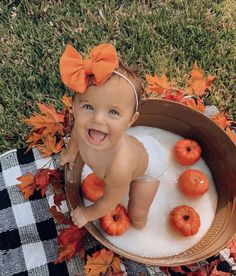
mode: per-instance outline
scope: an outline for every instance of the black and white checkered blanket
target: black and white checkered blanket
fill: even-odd
[[[53,193],[49,186],[46,197],[41,197],[40,192],[36,192],[26,201],[16,185],[20,182],[15,179],[29,172],[34,174],[38,169],[43,167],[51,159],[50,166],[51,169],[58,167],[58,159],[56,155],[50,158],[41,158],[37,151],[33,148],[25,156],[22,150],[12,150],[5,153],[0,156],[0,251],[0,276],[8,276],[12,275],[23,276],[67,276],[84,275],[83,268],[83,262],[78,255],[70,261],[59,264],[53,264],[58,255],[58,246],[57,242],[58,230],[64,226],[56,224],[49,210],[53,204]],[[143,275],[150,275],[144,265],[138,264],[128,260],[124,260],[124,275],[136,275],[140,272],[147,273]],[[91,236],[87,236],[85,243],[85,250],[88,252],[93,252],[101,248],[99,244]],[[62,205],[62,212],[67,213],[68,209],[65,201]],[[166,275],[157,268],[161,275]]]
[[[20,182],[15,179],[29,172],[34,173],[45,165],[51,169],[58,168],[58,156],[56,155],[51,158],[42,158],[34,148],[25,155],[22,150],[12,150],[5,153],[0,156],[0,276],[9,276],[13,275],[22,276],[72,276],[85,275],[83,269],[83,262],[78,255],[77,255],[68,262],[64,262],[60,264],[53,264],[58,255],[58,246],[57,242],[58,230],[65,226],[56,224],[49,210],[53,204],[53,192],[50,185],[45,197],[41,196],[40,192],[36,192],[26,201],[16,185]],[[159,267],[147,266],[122,258],[122,263],[123,275],[133,276],[142,275],[158,275],[162,276],[167,275],[187,275],[185,274],[177,273],[168,268],[164,273]],[[101,249],[101,245],[88,234],[85,241],[85,253],[89,254]],[[62,205],[61,211],[67,215],[68,210],[65,200]],[[212,260],[208,260],[199,264],[199,268],[204,265],[208,265]],[[183,271],[186,269],[182,267]],[[189,268],[186,268],[189,272]]]

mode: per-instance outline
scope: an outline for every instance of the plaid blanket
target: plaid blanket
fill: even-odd
[[[85,275],[83,269],[83,262],[78,255],[68,262],[64,262],[60,264],[53,264],[58,254],[58,246],[57,242],[58,230],[64,226],[56,224],[49,210],[50,206],[54,205],[52,189],[49,187],[45,197],[41,197],[40,193],[36,192],[27,200],[25,200],[16,185],[18,182],[16,178],[29,172],[36,173],[36,171],[44,166],[51,168],[58,168],[58,156],[56,155],[51,158],[42,158],[34,148],[24,155],[23,150],[12,150],[5,153],[0,156],[0,276],[9,276],[13,275],[22,276],[72,276]],[[231,268],[230,264],[219,257],[221,256],[215,256],[194,266],[190,267],[182,267],[177,270],[173,268],[162,268],[151,266],[147,266],[122,258],[122,263],[123,275],[137,276],[138,275],[190,275],[191,270],[196,271],[204,267],[209,266],[213,262],[220,266],[220,271],[229,272]],[[85,238],[85,250],[86,254],[90,254],[102,248],[100,244],[89,235]],[[68,215],[68,210],[65,200],[62,205],[62,212]],[[231,275],[227,273],[219,275]]]

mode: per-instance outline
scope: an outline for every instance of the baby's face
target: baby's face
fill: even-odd
[[[100,86],[89,86],[84,94],[76,95],[74,103],[75,124],[76,134],[89,146],[99,150],[106,149],[118,144],[123,136],[125,130],[130,127],[132,123],[138,118],[138,112],[134,113],[135,105],[135,99],[133,90],[128,82],[119,78],[111,78],[102,85]]]

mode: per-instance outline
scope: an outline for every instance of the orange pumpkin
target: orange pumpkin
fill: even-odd
[[[200,146],[197,142],[190,139],[182,139],[178,141],[177,142],[173,149],[173,154],[174,158],[179,164],[184,165],[191,165],[197,162],[199,159],[201,155],[202,151]]]
[[[100,224],[103,230],[109,235],[113,236],[117,236],[121,235],[126,232],[130,224],[130,219],[127,213],[125,208],[122,205],[118,204],[114,210],[108,214],[99,219]]]
[[[103,196],[105,183],[93,173],[91,173],[84,179],[81,185],[81,189],[84,196],[89,200],[94,202]]]
[[[169,218],[169,222],[173,230],[179,233],[184,236],[190,236],[195,235],[198,231],[200,227],[201,223],[200,221],[200,217],[196,211],[191,207],[186,205],[181,205],[183,206],[178,206],[173,209],[170,213]]]
[[[207,176],[202,172],[198,170],[194,169],[189,169],[185,171],[179,176],[178,180],[178,184],[181,191],[185,196],[193,198],[199,197],[203,195],[208,189],[209,185]]]

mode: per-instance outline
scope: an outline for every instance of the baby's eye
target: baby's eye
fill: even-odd
[[[82,108],[88,110],[93,110],[93,109],[92,105],[88,104],[84,104],[83,106],[82,104]]]
[[[108,111],[110,112],[109,113],[112,115],[119,115],[119,114],[116,110],[112,109]]]

